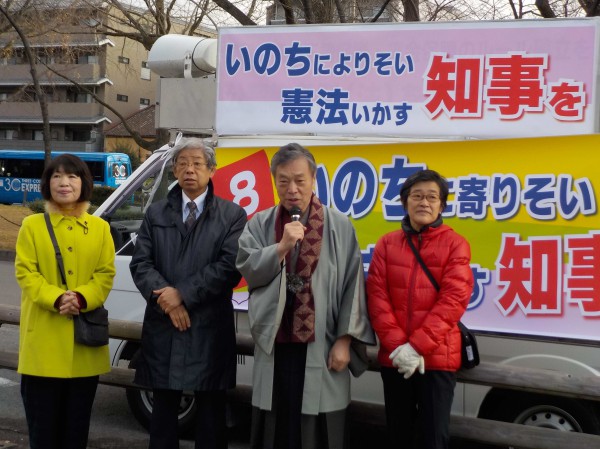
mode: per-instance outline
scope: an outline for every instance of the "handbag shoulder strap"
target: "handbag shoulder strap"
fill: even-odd
[[[425,273],[437,291],[441,290],[437,282],[428,268],[425,264],[414,244],[411,237],[408,233],[405,233],[408,242],[417,260]]]
[[[51,238],[55,253],[62,281],[65,286],[67,285],[66,280],[63,260],[61,252],[50,220],[49,214],[45,211],[44,216],[47,228]]]
[[[419,263],[427,276],[437,291],[441,290],[440,289],[439,285],[425,264],[423,260],[412,241],[410,235],[406,234],[407,239],[410,247]],[[464,334],[468,332],[467,327],[459,320],[457,324],[460,331]]]

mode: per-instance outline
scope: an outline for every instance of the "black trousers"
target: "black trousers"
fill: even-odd
[[[87,445],[92,407],[99,380],[98,376],[68,379],[22,375],[21,380],[21,393],[29,430],[30,449],[86,449]]]
[[[304,386],[307,351],[308,347],[306,343],[276,343],[274,351],[274,371],[272,409],[268,411],[253,407],[250,443],[250,449],[344,449],[348,447],[347,430],[347,416],[346,409],[314,415],[302,414],[302,402]]]
[[[388,447],[392,448],[413,449],[447,449],[449,442],[449,422],[456,381],[456,376],[454,372],[440,371],[426,371],[423,376],[416,372],[407,380],[394,368],[381,367],[381,375],[383,380],[387,430],[388,436]]]
[[[219,391],[195,391],[195,399],[197,410],[197,418],[195,426],[196,431],[195,438],[195,449],[226,449],[228,445],[226,426],[226,393],[224,389]],[[182,396],[182,390],[153,389],[153,411],[150,426],[150,440],[149,449],[179,449],[178,422],[178,415],[179,407]]]
[[[274,358],[274,401],[273,408],[276,414],[276,423],[274,436],[275,448],[282,449],[301,449],[301,416],[307,349],[307,344],[295,343],[288,344],[276,344]]]

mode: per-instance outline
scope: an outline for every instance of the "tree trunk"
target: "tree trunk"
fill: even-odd
[[[286,24],[294,24],[296,23],[295,19],[292,5],[290,0],[281,0],[280,3],[284,9]]]
[[[346,23],[347,21],[341,0],[335,0],[336,10],[337,8],[338,16],[341,24],[342,23]]]
[[[308,24],[312,24],[315,23],[315,18],[313,13],[311,0],[302,0],[302,2],[304,9],[305,22]]]
[[[556,18],[556,15],[550,6],[549,1],[547,0],[535,0],[535,4],[541,15],[545,18]]]
[[[419,0],[402,0],[404,8],[404,22],[413,22],[420,21],[419,10]]]
[[[586,8],[586,17],[598,16],[599,14],[598,8],[600,3],[600,0],[590,0],[585,2]]]

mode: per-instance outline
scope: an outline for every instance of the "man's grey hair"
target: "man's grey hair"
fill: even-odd
[[[182,138],[173,148],[173,153],[172,160],[174,165],[176,162],[180,152],[185,149],[199,149],[203,151],[205,159],[207,163],[207,168],[212,169],[217,167],[215,150],[209,143],[204,140],[200,138]]]
[[[291,161],[301,158],[305,158],[308,162],[312,177],[316,174],[317,166],[314,157],[308,150],[298,143],[290,143],[279,148],[279,149],[272,158],[270,168],[272,176],[274,177],[278,166],[286,164]]]

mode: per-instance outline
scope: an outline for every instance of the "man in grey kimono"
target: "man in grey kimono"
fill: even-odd
[[[324,207],[314,193],[316,165],[313,155],[300,145],[292,143],[280,148],[271,160],[271,170],[280,202],[278,206],[258,213],[248,222],[240,238],[236,266],[247,281],[250,293],[249,316],[252,335],[255,342],[253,381],[251,448],[267,449],[345,448],[346,444],[346,410],[350,400],[350,368],[356,377],[366,369],[365,344],[375,344],[375,338],[368,319],[364,290],[362,259],[354,229],[347,217],[332,209]]]

